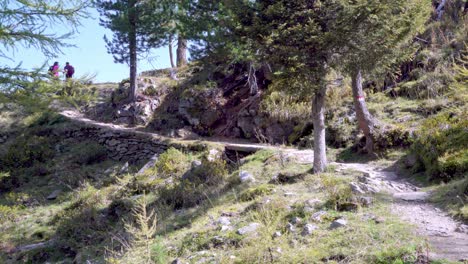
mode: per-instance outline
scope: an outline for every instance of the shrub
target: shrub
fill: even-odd
[[[332,209],[337,210],[345,205],[354,202],[354,197],[348,179],[328,174],[324,174],[321,178],[321,182],[322,186],[327,194],[328,199],[325,205]]]
[[[159,191],[159,195],[163,202],[176,208],[190,207],[198,204],[202,201],[208,198],[219,191],[219,187],[224,181],[228,173],[225,162],[221,160],[208,161],[207,159],[202,159],[202,165],[190,171],[186,178],[172,185],[164,185]]]
[[[9,221],[13,221],[19,217],[19,215],[20,207],[15,205],[13,206],[0,205],[0,222],[5,223],[3,222]]]
[[[241,193],[240,198],[240,200],[244,202],[246,201],[250,201],[262,196],[268,195],[274,192],[275,189],[273,185],[265,184],[263,184],[258,186],[250,188]]]
[[[468,168],[468,150],[465,148],[468,143],[468,132],[466,129],[468,126],[468,121],[465,117],[466,113],[460,116],[449,114],[441,114],[435,117],[425,120],[417,134],[417,137],[411,149],[416,155],[420,164],[425,170],[427,175],[431,180],[446,181],[465,175]]]
[[[35,136],[19,136],[13,143],[9,148],[7,152],[0,160],[0,164],[7,168],[14,168],[29,167],[33,166],[37,162],[45,162],[50,160],[54,155],[54,151],[52,147],[52,141],[50,138]]]
[[[171,177],[180,177],[189,167],[188,160],[186,156],[180,151],[172,147],[165,152],[160,155],[157,162],[156,161],[155,167],[160,177],[166,178]]]

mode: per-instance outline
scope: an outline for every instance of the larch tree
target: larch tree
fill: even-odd
[[[47,1],[43,0],[11,1],[0,1],[0,57],[6,60],[15,61],[11,58],[19,48],[30,48],[35,49],[43,54],[48,58],[52,58],[61,53],[61,48],[73,46],[65,41],[69,39],[80,24],[80,19],[87,17],[86,9],[89,5],[89,1]],[[14,68],[5,64],[0,66],[0,91],[4,94],[10,94],[20,90],[24,92],[33,92],[26,90],[34,86],[28,85],[34,80],[39,80],[47,75],[43,73],[43,69],[39,69],[32,71],[21,69],[20,64]],[[71,32],[59,35],[53,32],[49,29],[50,23],[60,23],[67,26]]]
[[[335,64],[338,70],[343,70],[351,76],[354,106],[359,129],[363,131],[366,139],[366,151],[371,154],[374,152],[374,140],[380,129],[379,121],[372,116],[367,107],[363,90],[363,74],[384,73],[390,71],[392,66],[409,59],[414,52],[410,45],[414,38],[423,28],[424,24],[429,18],[431,10],[431,0],[357,0],[355,1],[341,1],[342,8],[334,24],[335,38],[338,58]]]
[[[156,1],[126,0],[97,0],[96,5],[101,16],[100,24],[113,32],[112,39],[108,39],[107,36],[104,37],[108,52],[113,55],[115,63],[128,63],[130,70],[130,89],[128,97],[128,102],[134,102],[136,98],[137,86],[137,66],[138,60],[148,53],[151,48],[155,47],[156,43],[152,40],[152,36],[148,31],[149,28],[155,28],[153,24],[161,21],[150,18],[154,15],[154,10],[159,7]]]

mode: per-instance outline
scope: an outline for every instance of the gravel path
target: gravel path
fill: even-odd
[[[430,256],[433,259],[445,259],[453,261],[462,261],[468,263],[468,226],[462,224],[456,221],[446,213],[427,201],[430,196],[428,192],[421,192],[419,188],[399,177],[395,172],[382,170],[367,164],[354,164],[336,163],[342,169],[351,169],[367,173],[367,184],[388,192],[393,195],[392,212],[400,218],[413,224],[417,227],[418,234],[426,238],[432,249]]]

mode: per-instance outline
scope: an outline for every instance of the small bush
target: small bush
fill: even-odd
[[[156,161],[155,167],[159,175],[158,176],[163,178],[174,177],[181,177],[184,172],[189,168],[188,160],[185,154],[175,148],[171,147],[165,152],[160,155],[157,162]]]
[[[338,177],[328,174],[324,174],[321,178],[321,182],[322,186],[327,194],[327,199],[326,206],[332,209],[337,210],[347,204],[351,203],[355,200],[350,186],[349,184],[349,180],[345,178]]]
[[[4,156],[0,158],[0,164],[7,168],[13,168],[30,167],[34,165],[35,163],[40,162],[40,163],[49,161],[54,155],[54,151],[52,147],[52,140],[46,137],[32,136],[19,136],[15,141],[9,148],[7,152]]]
[[[273,185],[264,184],[251,188],[250,188],[241,193],[240,198],[240,200],[244,202],[246,201],[250,201],[262,196],[268,195],[274,192],[275,189]]]
[[[413,153],[415,153],[421,166],[425,169],[427,175],[430,179],[440,181],[448,181],[452,179],[466,175],[468,168],[468,151],[466,147],[468,144],[468,132],[466,129],[468,126],[468,120],[465,118],[466,114],[460,116],[448,114],[442,114],[426,120],[422,125],[417,134],[417,138],[411,148]]]
[[[5,223],[3,222],[9,221],[13,221],[19,217],[19,215],[20,207],[15,205],[13,206],[0,205],[0,222]]]

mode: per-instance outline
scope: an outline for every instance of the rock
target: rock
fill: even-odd
[[[355,182],[351,182],[349,185],[353,193],[358,194],[365,194],[365,193],[358,184],[354,183]]]
[[[112,146],[116,146],[122,143],[118,140],[116,139],[112,139],[108,141],[107,144],[108,145],[112,147]]]
[[[221,217],[217,220],[217,224],[224,226],[229,226],[231,223],[229,218],[227,217]]]
[[[183,264],[183,262],[179,259],[178,258],[174,260],[170,263],[173,264]]]
[[[286,228],[287,231],[293,233],[297,230],[296,229],[294,225],[290,223],[287,223]]]
[[[220,159],[221,156],[220,151],[219,151],[215,149],[210,149],[207,158],[208,161],[212,162],[218,159]]]
[[[282,236],[282,233],[280,231],[277,231],[273,234],[273,238],[277,238]]]
[[[129,169],[129,164],[127,161],[122,167],[119,172],[119,174],[121,174],[128,173]]]
[[[310,199],[306,201],[305,202],[305,206],[312,207],[312,208],[322,203],[322,201],[318,199]]]
[[[202,165],[202,162],[198,160],[194,160],[193,162],[192,160],[191,167],[193,169],[199,167]]]
[[[231,231],[232,229],[232,227],[231,226],[223,225],[222,227],[221,225],[220,231],[223,232]]]
[[[252,234],[252,233],[256,232],[256,231],[261,225],[258,223],[250,223],[250,224],[244,227],[238,229],[237,232],[240,235]]]
[[[373,201],[372,197],[360,197],[359,199],[360,203],[364,206],[368,206],[373,203],[371,202]]]
[[[460,226],[459,224],[455,230],[455,232],[468,234],[468,225],[462,224],[460,224]]]
[[[415,166],[418,160],[417,161],[417,156],[414,154],[408,154],[404,159],[404,163],[406,167],[407,168],[411,168]]]
[[[292,217],[291,223],[295,225],[297,225],[301,223],[302,221],[302,219],[298,217],[294,217],[293,219]]]
[[[55,200],[61,192],[61,190],[55,190],[50,194],[48,195],[46,199],[49,200]]]
[[[315,213],[311,216],[311,220],[317,222],[322,222],[322,218],[328,213],[324,211],[319,211]]]
[[[177,137],[189,140],[194,140],[199,138],[199,135],[192,131],[191,132],[191,128],[187,127],[187,128],[178,129],[175,133]]]
[[[338,219],[334,221],[330,224],[329,229],[333,230],[334,229],[340,228],[341,227],[345,227],[347,225],[347,221],[344,219]]]
[[[254,179],[253,175],[246,171],[241,171],[239,174],[240,181],[243,183],[248,182],[255,182],[255,177]]]
[[[314,231],[318,229],[318,226],[310,224],[306,224],[303,229],[302,233],[301,233],[303,236],[307,236],[312,234],[313,232]]]

